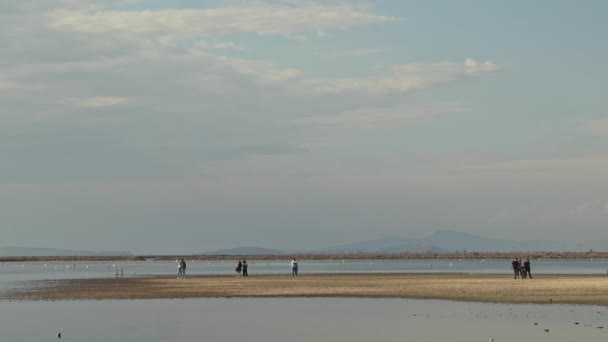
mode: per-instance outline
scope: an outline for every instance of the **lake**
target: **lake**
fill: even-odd
[[[453,341],[550,341],[606,341],[608,337],[608,308],[596,306],[497,304],[452,302],[429,300],[348,298],[240,298],[226,299],[202,298],[181,300],[158,300],[31,302],[0,301],[0,325],[1,341],[42,341],[57,340],[57,333],[62,332],[61,341],[174,341],[246,341],[250,342],[299,341]],[[139,262],[111,263],[90,262],[8,263],[0,264],[0,288],[22,286],[24,281],[51,279],[93,277],[113,277],[121,270],[125,276],[176,274],[175,262]],[[300,273],[430,272],[487,273],[504,273],[510,276],[510,260],[300,260]],[[606,274],[607,260],[532,260],[533,273],[592,274]],[[188,274],[232,274],[235,266],[234,260],[189,262]],[[262,261],[249,259],[250,275],[289,273],[289,260]]]
[[[124,341],[143,342],[170,341],[174,342],[199,341],[230,342],[239,341],[258,342],[362,341],[444,341],[459,342],[482,341],[550,341],[554,342],[589,341],[606,341],[608,337],[608,311],[607,307],[550,305],[515,305],[393,299],[281,298],[253,299],[207,299],[53,302],[1,302],[0,321],[2,341],[42,341],[57,340],[57,333],[62,332],[62,341]]]

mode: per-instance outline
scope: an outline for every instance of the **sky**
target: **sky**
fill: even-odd
[[[354,1],[72,0],[0,1],[0,245],[89,250],[121,250],[136,253],[193,253],[240,246],[256,246],[286,250],[306,250],[390,236],[419,238],[438,230],[451,230],[495,238],[581,241],[608,240],[608,115],[605,102],[608,79],[606,1],[450,1],[368,0]]]

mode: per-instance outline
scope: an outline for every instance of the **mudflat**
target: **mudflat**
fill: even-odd
[[[512,303],[554,303],[608,305],[608,277],[597,275],[535,275],[533,279],[516,279],[506,274],[314,274],[296,277],[276,275],[260,275],[247,277],[223,276],[195,276],[183,279],[165,276],[157,276],[137,278],[109,278],[41,281],[3,293],[4,299],[25,300],[92,300],[224,297],[364,297],[430,299],[483,302]]]

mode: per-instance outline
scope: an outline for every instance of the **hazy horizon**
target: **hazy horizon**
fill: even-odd
[[[606,60],[607,2],[534,1],[478,1],[470,2],[383,0],[297,2],[289,0],[248,1],[54,0],[29,2],[0,0],[0,217],[0,246],[36,246],[78,250],[127,250],[134,253],[220,250],[241,245],[293,250],[314,249],[389,236],[422,237],[442,229],[501,239],[585,241],[608,240],[608,121],[604,96],[608,74]]]

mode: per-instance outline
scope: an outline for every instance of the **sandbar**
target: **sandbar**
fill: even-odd
[[[516,279],[506,274],[367,274],[312,274],[295,277],[288,275],[259,275],[247,277],[220,275],[199,275],[182,279],[166,276],[154,276],[135,278],[106,278],[39,281],[4,292],[1,297],[5,300],[29,300],[38,301],[61,300],[114,300],[133,299],[247,297],[354,297],[432,299],[476,302],[608,305],[608,277],[600,275],[535,275],[533,279]]]

